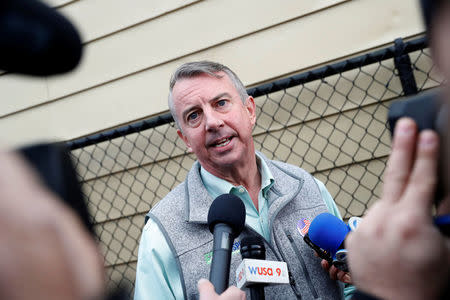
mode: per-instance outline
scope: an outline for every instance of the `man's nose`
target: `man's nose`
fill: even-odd
[[[216,112],[212,111],[207,111],[209,112],[205,112],[205,116],[206,120],[205,124],[207,132],[208,131],[214,131],[223,126],[224,124],[223,120],[220,115]]]

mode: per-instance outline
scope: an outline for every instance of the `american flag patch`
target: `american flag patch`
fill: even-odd
[[[303,218],[297,222],[297,228],[300,234],[304,237],[308,231],[311,223],[312,222],[306,219],[307,218]]]

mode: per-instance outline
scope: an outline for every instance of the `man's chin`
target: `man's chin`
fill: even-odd
[[[231,166],[236,165],[243,164],[242,159],[240,159],[231,153],[223,153],[220,155],[214,155],[211,159],[207,164],[217,169],[225,168],[229,168]]]

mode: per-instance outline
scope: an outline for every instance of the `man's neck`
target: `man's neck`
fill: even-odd
[[[225,180],[230,183],[234,186],[241,186],[245,187],[249,194],[257,210],[258,210],[258,196],[261,186],[262,177],[259,171],[255,155],[254,157],[245,164],[241,165],[234,165],[229,168],[224,168],[212,170],[205,169],[215,176]]]

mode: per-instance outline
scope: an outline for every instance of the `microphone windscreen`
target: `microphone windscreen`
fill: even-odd
[[[254,235],[250,235],[243,238],[242,239],[240,243],[240,249],[241,255],[243,259],[247,258],[265,260],[266,257],[265,252],[265,247],[264,242],[261,237]]]
[[[53,75],[70,71],[78,65],[82,54],[82,45],[80,37],[74,26],[64,17],[55,10],[48,6],[36,0],[3,0],[0,5],[0,69],[7,71],[39,76]]]
[[[329,213],[322,213],[315,217],[315,218],[311,223],[308,232],[309,239],[316,245],[325,250],[329,252],[334,256],[336,252],[339,248],[350,230],[346,224],[341,220],[337,217]]]
[[[245,223],[245,215],[246,217],[245,207],[241,199],[233,194],[222,194],[215,199],[211,205],[208,214],[208,225],[211,232],[213,233],[215,225],[219,223],[223,223],[231,227],[236,238],[244,229]]]

